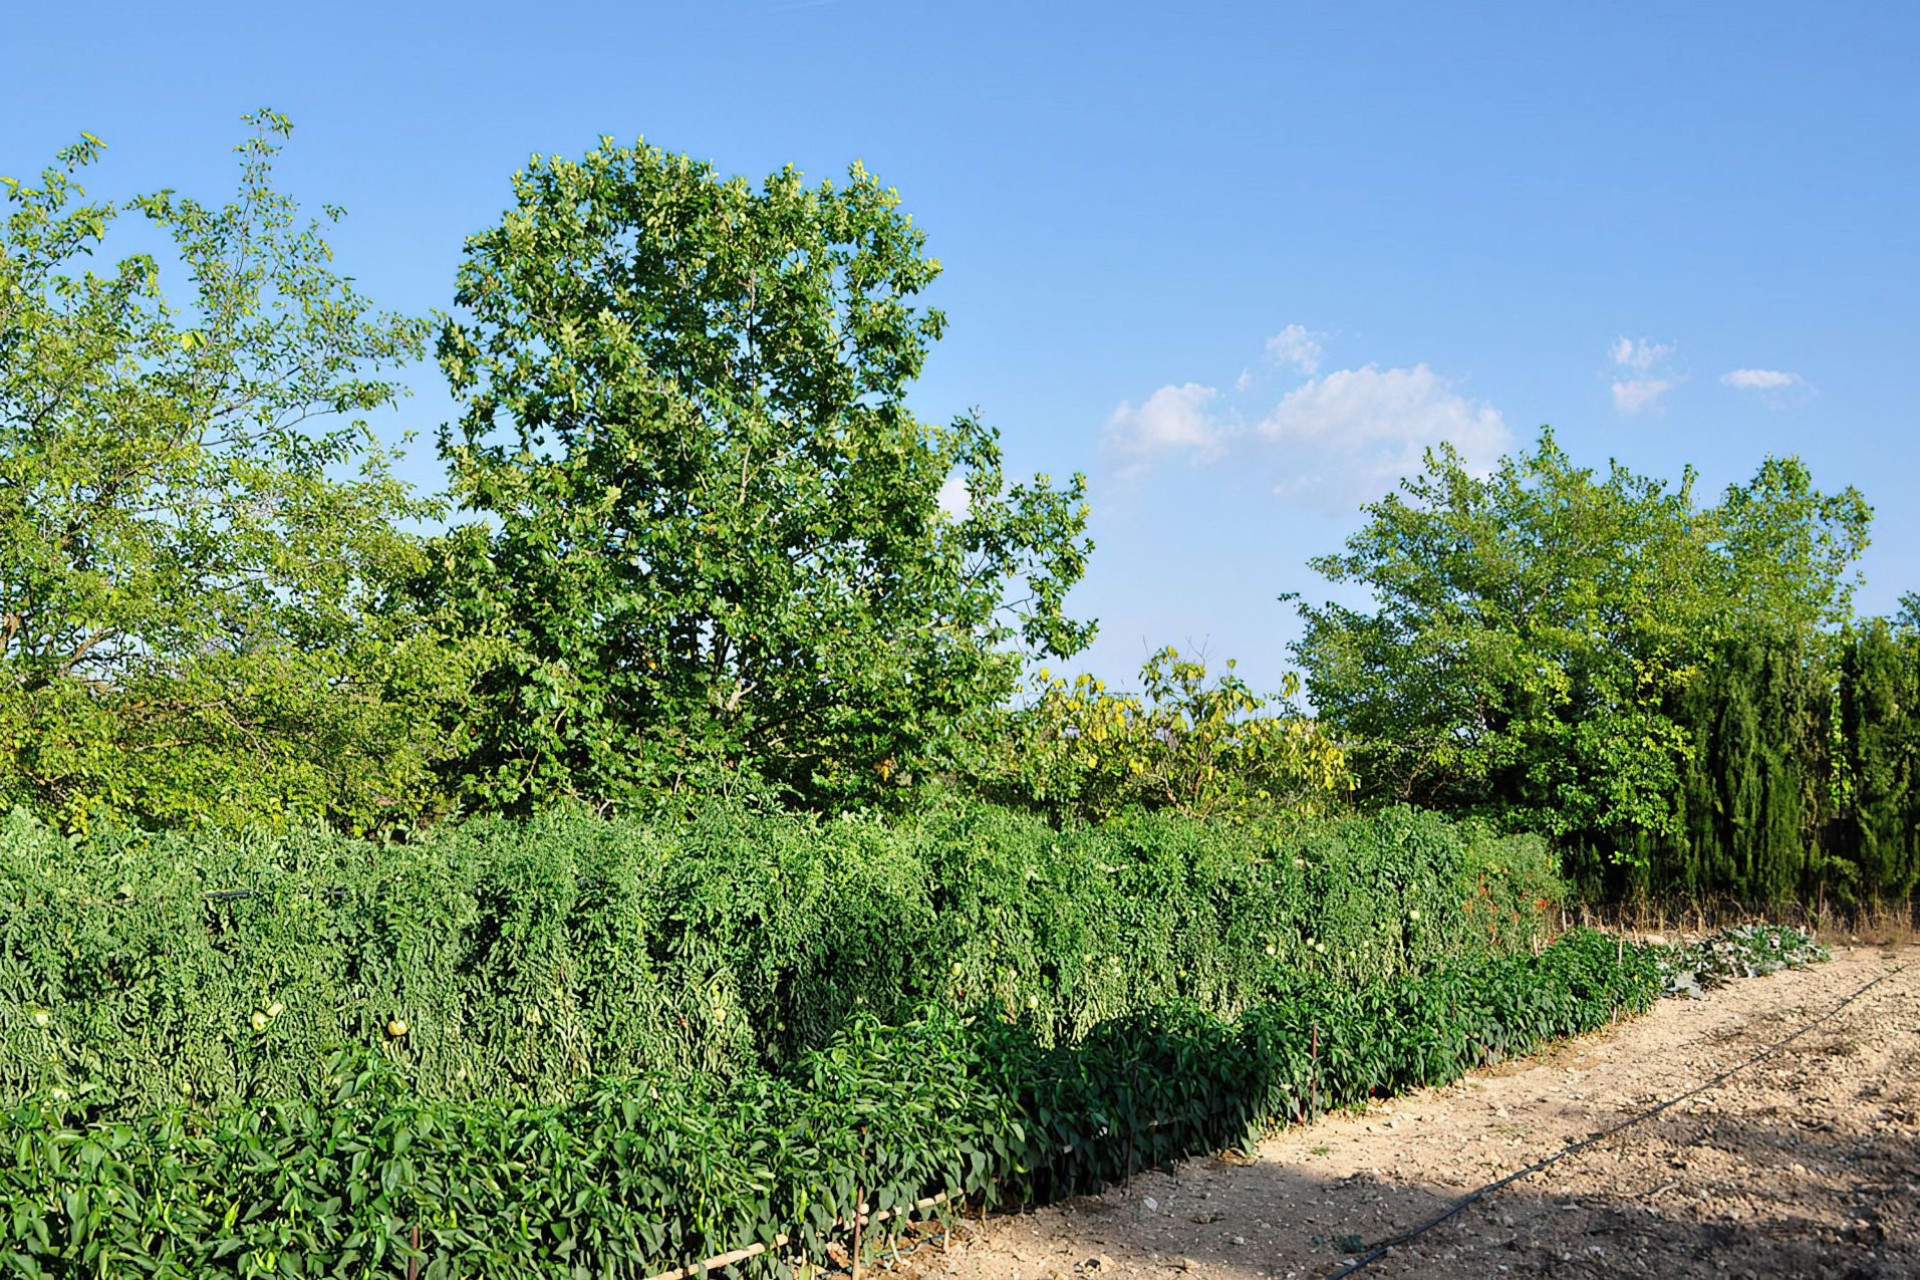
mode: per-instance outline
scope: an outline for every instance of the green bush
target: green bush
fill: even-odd
[[[572,813],[525,822],[478,821],[412,845],[382,845],[322,832],[227,837],[127,836],[73,845],[19,815],[0,825],[0,1096],[58,1086],[104,1115],[308,1094],[336,1046],[360,1045],[388,1059],[423,1098],[558,1101],[588,1078],[707,1071],[725,1077],[788,1064],[862,1015],[900,1023],[926,1004],[1026,1018],[1042,1043],[1077,1040],[1099,1024],[1185,1000],[1211,1016],[1234,1017],[1308,974],[1356,986],[1428,970],[1445,959],[1535,946],[1558,896],[1543,846],[1406,810],[1277,832],[1159,814],[1064,832],[1008,810],[954,803],[903,823],[851,818],[824,822],[709,807],[679,821],[604,821]]]
[[[638,1277],[756,1243],[787,1242],[742,1264],[745,1273],[787,1275],[794,1255],[816,1259],[862,1201],[876,1214],[910,1210],[918,1197],[944,1192],[1019,1203],[1089,1188],[1186,1154],[1245,1142],[1259,1128],[1401,1088],[1446,1081],[1489,1058],[1648,1007],[1663,986],[1657,952],[1581,931],[1532,956],[1482,958],[1420,977],[1358,986],[1326,977],[1300,977],[1234,1024],[1187,1004],[1105,1023],[1079,1044],[1049,1044],[1033,1019],[964,1018],[937,1008],[896,1029],[862,1016],[778,1075],[748,1069],[729,1082],[701,1073],[587,1085],[566,1103],[424,1101],[407,1090],[393,1067],[363,1054],[336,1058],[318,1098],[92,1123],[47,1094],[0,1114],[0,1192],[13,1211],[0,1219],[0,1264],[14,1276],[399,1273],[418,1227],[426,1277]],[[873,1222],[868,1240],[896,1229],[898,1218]]]

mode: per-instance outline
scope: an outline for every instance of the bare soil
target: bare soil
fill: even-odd
[[[1394,1237],[1482,1186],[1717,1075],[1828,1012],[1875,976],[1892,975],[1822,1025],[1713,1089],[1496,1192],[1365,1268],[1362,1277],[1552,1276],[1920,1277],[1920,946],[1838,949],[1829,964],[1730,984],[1699,1000],[1666,1000],[1646,1016],[1433,1089],[1274,1134],[1249,1157],[1203,1157],[1055,1207],[956,1225],[943,1244],[918,1248],[903,1268],[919,1280],[1047,1280],[1092,1274],[1212,1280],[1329,1277],[1355,1258],[1355,1249]]]

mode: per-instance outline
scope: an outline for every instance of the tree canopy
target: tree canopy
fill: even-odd
[[[89,201],[78,178],[102,151],[87,135],[34,182],[8,179],[0,243],[0,803],[32,803],[78,829],[100,818],[168,823],[270,819],[298,811],[363,825],[422,779],[422,736],[384,698],[397,650],[374,640],[373,604],[418,553],[395,525],[430,509],[398,482],[360,415],[392,402],[401,391],[388,372],[423,351],[424,323],[376,311],[333,267],[324,229],[341,211],[310,221],[272,183],[272,163],[291,125],[265,111],[249,117],[236,198],[216,207],[169,191],[119,202]],[[144,217],[167,251],[131,253],[104,271],[95,267],[117,224],[128,215]],[[164,288],[177,274],[186,282],[185,298]]]
[[[1803,637],[1845,619],[1872,513],[1855,489],[1822,494],[1797,459],[1768,459],[1749,483],[1730,487],[1715,507],[1697,503],[1691,471],[1672,486],[1613,464],[1604,477],[1574,465],[1547,431],[1533,450],[1507,458],[1483,477],[1446,445],[1428,455],[1425,471],[1366,509],[1367,521],[1341,551],[1309,562],[1333,582],[1364,585],[1376,599],[1371,611],[1331,604],[1302,606],[1305,632],[1293,648],[1323,719],[1351,742],[1367,785],[1376,793],[1489,813],[1510,826],[1562,834],[1665,831],[1677,820],[1672,796],[1694,744],[1673,708],[1724,639],[1759,635]]]
[[[1083,479],[1007,484],[996,433],[970,414],[936,426],[914,416],[907,396],[946,320],[916,301],[940,270],[896,195],[856,165],[845,183],[809,186],[790,168],[754,185],[654,147],[605,142],[580,160],[536,158],[514,181],[515,205],[497,226],[469,239],[439,357],[464,412],[440,439],[459,508],[479,516],[438,543],[437,593],[451,629],[489,656],[480,694],[460,730],[470,764],[463,786],[489,804],[523,805],[544,794],[612,798],[712,767],[748,771],[806,798],[868,795],[927,765],[959,721],[1002,700],[1017,682],[1021,650],[1064,657],[1084,646],[1092,631],[1062,611],[1088,555]]]

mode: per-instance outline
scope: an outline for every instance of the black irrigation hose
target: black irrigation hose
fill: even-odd
[[[1708,1090],[1767,1057],[1837,1015],[1872,988],[1904,971],[1909,964],[1902,964],[1862,985],[1822,1016],[1690,1090],[1595,1133],[1513,1173],[1478,1188],[1438,1214],[1416,1226],[1371,1247],[1369,1251],[1330,1276],[1327,1280],[1343,1280],[1382,1258],[1389,1249],[1405,1244],[1452,1218],[1477,1201],[1510,1184],[1536,1173],[1621,1131],[1660,1114],[1686,1100]]]

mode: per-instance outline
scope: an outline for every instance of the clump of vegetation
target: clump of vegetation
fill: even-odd
[[[1016,689],[1024,654],[1063,659],[1082,649],[1094,632],[1063,609],[1089,553],[1084,479],[1008,481],[995,431],[970,414],[941,425],[916,419],[906,402],[946,318],[917,300],[941,270],[896,194],[856,165],[844,183],[807,184],[789,167],[755,186],[654,146],[605,143],[579,160],[538,158],[513,179],[515,206],[499,225],[470,238],[438,355],[462,414],[440,437],[461,525],[432,544],[434,571],[425,585],[452,642],[486,655],[474,692],[451,726],[462,747],[459,794],[486,809],[532,810],[563,796],[628,803],[660,789],[712,786],[712,774],[740,770],[803,802],[828,807],[886,798],[945,759],[957,725],[998,705]]]
[[[1768,924],[1747,924],[1727,927],[1702,940],[1670,949],[1660,962],[1666,972],[1668,994],[1696,997],[1733,979],[1769,975],[1786,968],[1801,968],[1830,959],[1830,949],[1816,941],[1811,932],[1791,927]]]
[[[336,268],[324,233],[340,209],[308,221],[272,177],[289,122],[260,112],[242,154],[240,193],[222,206],[174,193],[90,202],[78,179],[102,150],[89,136],[33,182],[8,179],[0,228],[0,807],[25,806],[66,831],[328,823],[354,831],[405,831],[457,811],[526,812],[569,801],[642,809],[662,791],[760,793],[824,809],[891,801],[944,764],[960,726],[1012,694],[1028,656],[1065,658],[1094,633],[1062,607],[1090,552],[1084,480],[1008,479],[995,431],[972,416],[923,423],[905,403],[945,317],[916,300],[941,269],[893,192],[856,167],[844,184],[807,185],[790,169],[755,187],[646,145],[538,161],[515,177],[513,213],[470,241],[436,351],[462,412],[440,435],[449,503],[424,498],[399,480],[364,418],[395,403],[432,330],[424,320],[378,312]],[[99,268],[127,215],[142,215],[172,248]],[[450,508],[458,524],[434,538],[410,530]]]
[[[822,1046],[857,1016],[900,1021],[928,1002],[1022,1018],[1047,1042],[1072,1042],[1096,1025],[1183,999],[1215,1016],[1234,1017],[1305,973],[1359,985],[1420,973],[1461,957],[1531,950],[1557,920],[1560,891],[1546,846],[1402,809],[1287,829],[1149,814],[1071,830],[974,802],[954,802],[909,819],[822,821],[710,803],[689,816],[607,820],[581,813],[469,823],[409,845],[385,845],[309,829],[284,835],[119,837],[75,846],[20,814],[0,826],[0,1082],[9,1095],[53,1085],[113,1115],[174,1104],[300,1095],[338,1044],[362,1045],[396,1063],[425,1097],[555,1099],[591,1076],[704,1070],[727,1078]]]
[[[967,756],[968,784],[994,799],[1073,819],[1100,821],[1133,807],[1236,820],[1282,816],[1312,817],[1346,809],[1354,783],[1343,748],[1293,703],[1300,685],[1290,677],[1276,707],[1234,673],[1234,661],[1210,681],[1206,665],[1169,647],[1156,652],[1142,668],[1140,693],[1111,693],[1102,681],[1083,673],[1070,681],[1042,667],[1030,702],[983,721]]]
[[[437,509],[398,479],[364,417],[399,398],[398,368],[423,353],[425,324],[377,310],[334,266],[325,234],[339,209],[310,220],[271,180],[288,121],[263,111],[240,148],[239,193],[222,205],[167,191],[122,201],[90,200],[80,181],[102,150],[87,136],[32,182],[8,179],[0,230],[0,809],[23,805],[75,834],[108,825],[233,826],[324,820],[362,830],[433,810],[441,743],[430,708],[461,675],[392,593],[424,565],[420,545],[400,527]],[[164,248],[101,265],[121,223],[137,219]]]
[[[1265,1124],[1290,1122],[1394,1090],[1446,1081],[1497,1054],[1602,1025],[1657,998],[1661,980],[1652,951],[1577,932],[1534,955],[1481,958],[1403,981],[1364,983],[1295,975],[1233,1023],[1185,1003],[1105,1022],[1074,1044],[1051,1044],[1031,1021],[989,1010],[971,1018],[935,1009],[890,1028],[860,1017],[783,1069],[720,1078],[697,1072],[585,1084],[560,1102],[422,1101],[391,1065],[364,1053],[334,1057],[311,1093],[189,1115],[174,1111],[102,1122],[51,1090],[0,1113],[0,1140],[11,1154],[0,1187],[16,1210],[0,1222],[0,1259],[14,1275],[60,1275],[137,1265],[166,1274],[266,1274],[294,1261],[308,1273],[400,1267],[418,1255],[427,1275],[550,1276],[556,1257],[583,1274],[647,1274],[756,1244],[769,1248],[741,1264],[742,1274],[790,1276],[795,1258],[821,1259],[864,1203],[872,1216],[865,1241],[882,1245],[921,1198],[942,1193],[1017,1204],[1081,1191],[1190,1153],[1244,1143]]]
[[[1853,625],[1852,598],[1873,512],[1855,488],[1822,491],[1799,459],[1773,457],[1711,504],[1698,501],[1691,470],[1673,485],[1614,463],[1603,475],[1574,464],[1549,433],[1482,476],[1444,445],[1396,492],[1366,507],[1367,521],[1341,551],[1309,562],[1332,582],[1368,588],[1372,607],[1303,604],[1304,635],[1293,647],[1325,731],[1349,751],[1363,804],[1396,799],[1555,837],[1584,896],[1635,896],[1773,904],[1831,899],[1850,905],[1908,901],[1920,881],[1920,602],[1909,596],[1903,616]]]

